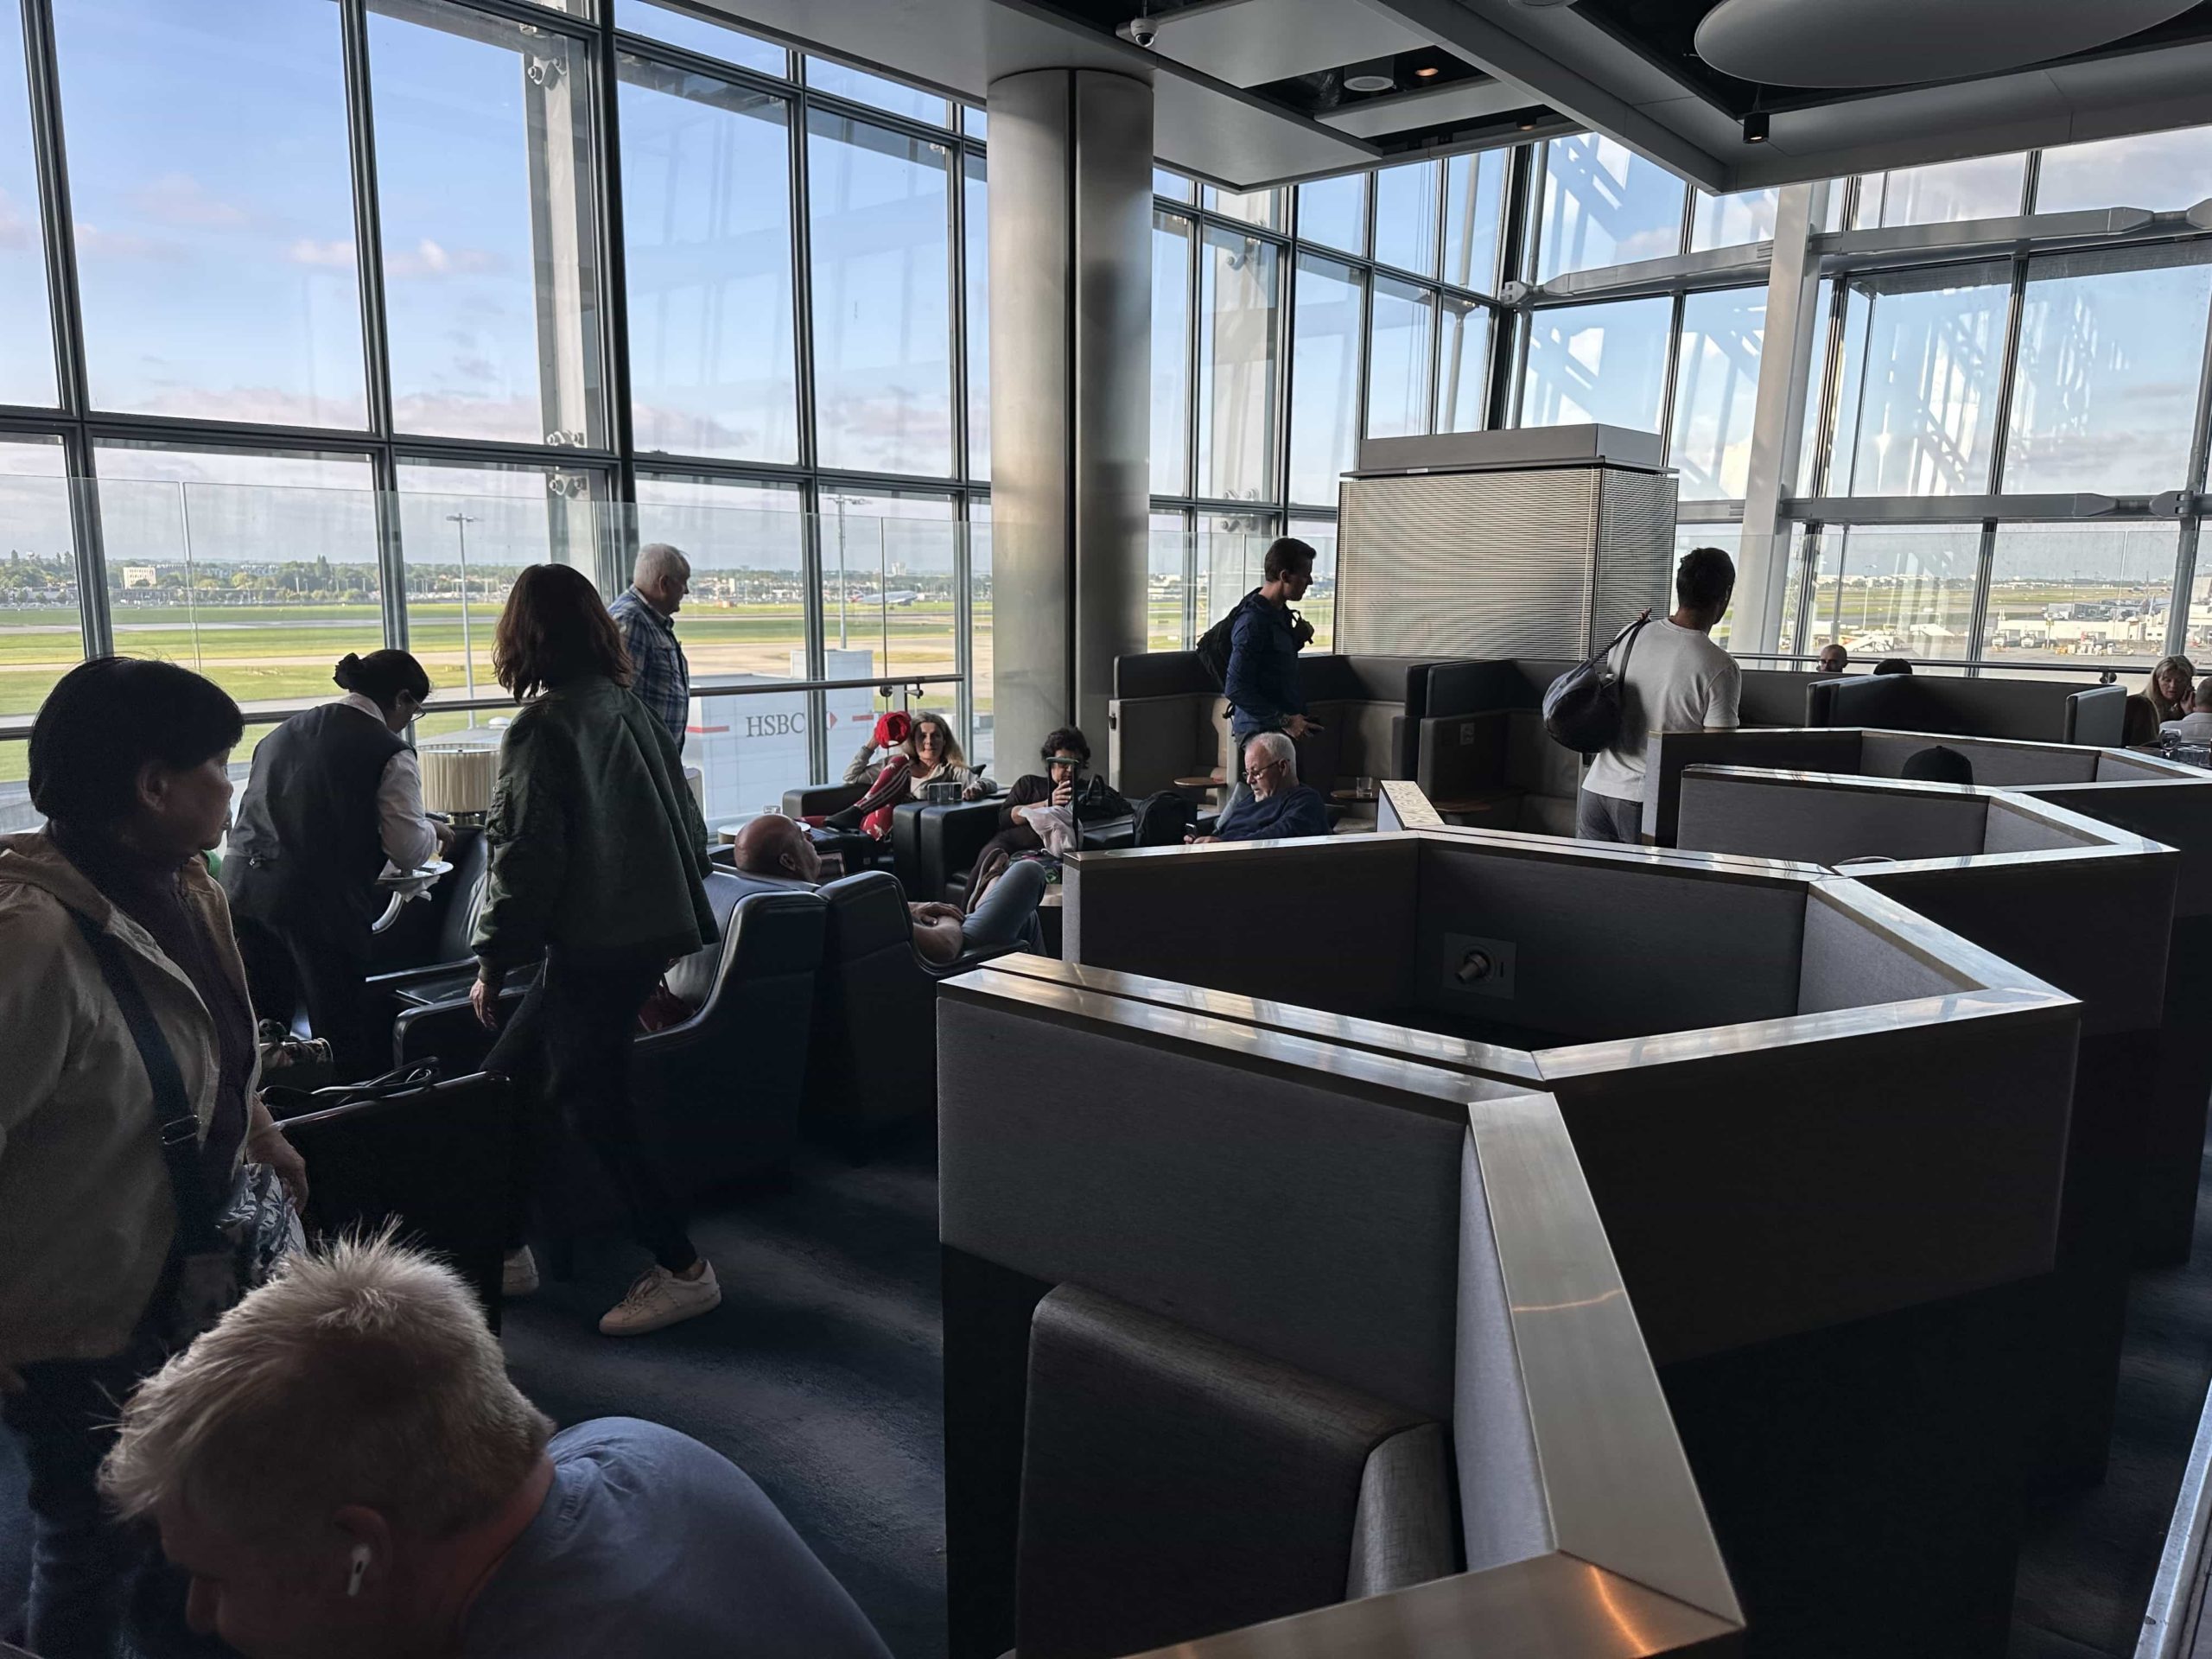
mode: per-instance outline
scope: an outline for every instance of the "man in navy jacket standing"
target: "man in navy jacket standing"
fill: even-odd
[[[1296,656],[1314,634],[1311,625],[1290,611],[1290,605],[1303,598],[1312,581],[1315,550],[1294,537],[1275,539],[1263,556],[1263,583],[1241,601],[1231,628],[1231,649],[1224,686],[1230,709],[1230,732],[1238,776],[1222,814],[1224,818],[1251,800],[1251,790],[1243,771],[1243,756],[1249,738],[1262,732],[1280,732],[1294,741],[1317,727],[1306,717]]]

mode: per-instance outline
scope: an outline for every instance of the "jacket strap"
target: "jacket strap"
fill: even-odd
[[[226,1249],[217,1225],[217,1206],[203,1161],[198,1116],[192,1105],[172,1047],[156,1021],[123,947],[86,914],[72,907],[69,912],[84,937],[124,1019],[152,1088],[157,1134],[177,1215],[176,1253],[188,1255]]]

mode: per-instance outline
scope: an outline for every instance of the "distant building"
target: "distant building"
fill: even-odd
[[[158,571],[156,566],[141,564],[124,566],[122,586],[126,589],[140,588],[152,588],[158,585]]]

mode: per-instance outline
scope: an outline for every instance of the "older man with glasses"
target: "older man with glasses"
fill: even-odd
[[[1191,844],[1281,839],[1326,836],[1330,832],[1326,804],[1318,790],[1299,782],[1295,751],[1291,738],[1277,731],[1255,734],[1244,746],[1244,770],[1251,797],[1231,803],[1211,836],[1190,837]]]

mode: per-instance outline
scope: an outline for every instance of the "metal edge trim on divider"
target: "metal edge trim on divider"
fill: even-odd
[[[2208,1394],[2183,1471],[2182,1482],[2144,1615],[2142,1631],[2133,1652],[2134,1659],[2184,1659],[2198,1646],[2194,1639],[2203,1611],[2208,1532],[2212,1532],[2212,1392]]]

